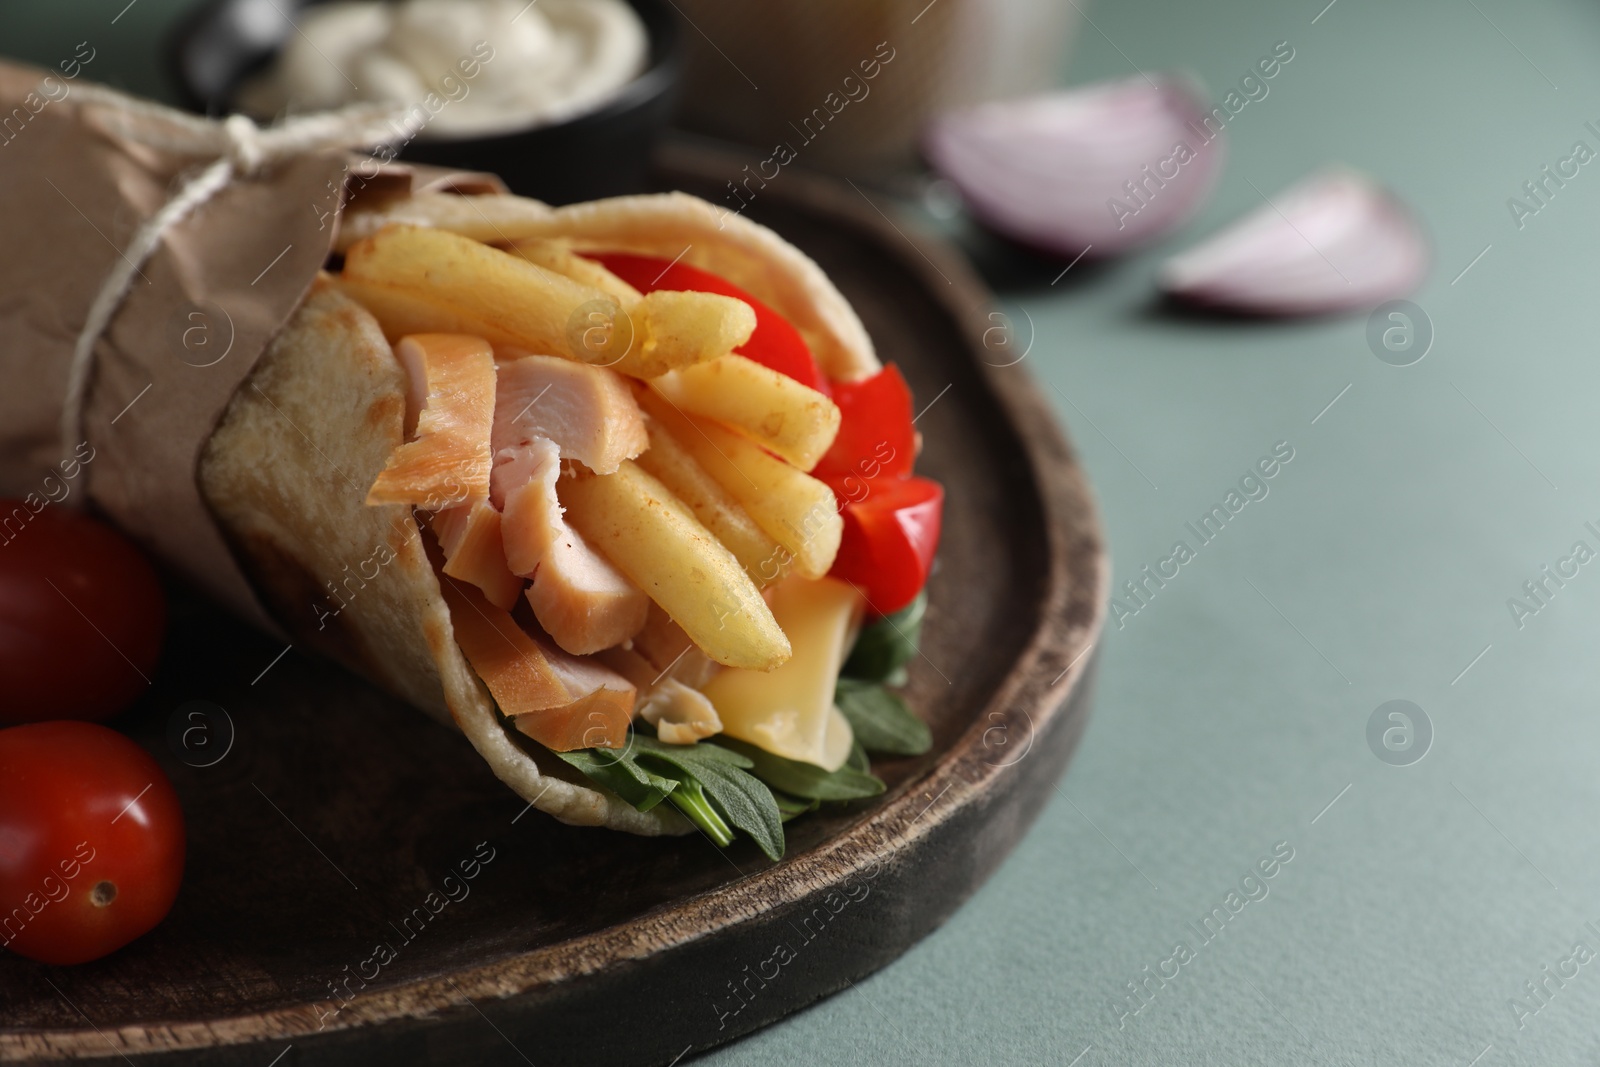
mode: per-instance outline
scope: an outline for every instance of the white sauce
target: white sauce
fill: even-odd
[[[306,8],[272,70],[240,92],[241,107],[259,117],[332,108],[362,101],[418,105],[431,93],[423,136],[471,136],[560,122],[600,107],[645,69],[649,36],[635,11],[622,0],[432,0],[375,1],[350,0]]]

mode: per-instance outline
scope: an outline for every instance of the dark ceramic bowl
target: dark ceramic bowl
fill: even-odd
[[[558,123],[511,130],[494,135],[451,138],[418,136],[401,148],[401,160],[496,173],[517,193],[558,204],[646,190],[651,152],[658,136],[673,114],[681,78],[682,60],[679,23],[669,4],[659,0],[628,0],[643,20],[651,42],[647,68],[612,99],[598,109]],[[171,43],[171,58],[179,92],[190,109],[210,114],[227,114],[243,81],[269,64],[294,28],[288,18],[317,0],[211,0],[180,26]]]

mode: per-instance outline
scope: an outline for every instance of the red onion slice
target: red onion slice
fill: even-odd
[[[1189,83],[1175,78],[1143,76],[1012,101],[990,103],[943,114],[927,129],[923,148],[933,167],[960,190],[972,214],[994,230],[1017,241],[1072,258],[1087,251],[1092,259],[1115,254],[1151,239],[1188,219],[1208,194],[1222,161],[1221,129]]]
[[[1430,259],[1427,243],[1411,212],[1385,189],[1365,175],[1341,167],[1320,172],[1275,197],[1197,247],[1169,260],[1162,270],[1161,285],[1167,294],[1191,304],[1270,316],[1306,315],[1368,308],[1409,293],[1425,276]]]

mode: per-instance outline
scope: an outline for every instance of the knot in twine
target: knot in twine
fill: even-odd
[[[364,104],[289,118],[269,127],[261,127],[244,115],[234,114],[221,121],[191,115],[100,86],[86,85],[76,91],[83,105],[93,107],[102,125],[119,138],[168,153],[211,158],[212,162],[186,181],[172,198],[141,225],[130,244],[113,265],[91,306],[72,353],[60,426],[63,455],[70,457],[82,437],[83,415],[96,344],[131,286],[132,280],[159,245],[166,232],[237,179],[254,177],[265,167],[290,158],[323,150],[366,148],[392,143],[406,135],[394,122],[404,111],[391,105]]]

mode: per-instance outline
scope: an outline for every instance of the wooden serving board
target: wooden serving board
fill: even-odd
[[[49,968],[0,952],[0,1060],[132,1057],[195,1064],[656,1064],[733,1039],[830,994],[891,961],[948,917],[999,865],[1048,797],[1083,729],[1108,573],[1101,532],[1084,475],[1028,375],[995,343],[988,296],[953,251],[902,233],[851,187],[786,171],[746,211],[813,255],[858,309],[883,358],[903,368],[924,411],[922,470],[947,487],[943,544],[907,698],[933,728],[935,749],[921,758],[874,762],[888,793],[788,823],[788,856],[772,865],[747,840],[721,851],[701,836],[655,840],[562,825],[526,807],[494,778],[464,739],[340,670],[280,645],[201,604],[178,604],[168,651],[152,693],[122,724],[160,758],[182,796],[190,833],[186,880],[174,910],[156,931],[107,959],[75,968]],[[680,151],[668,157],[669,183],[717,202],[743,162]]]

